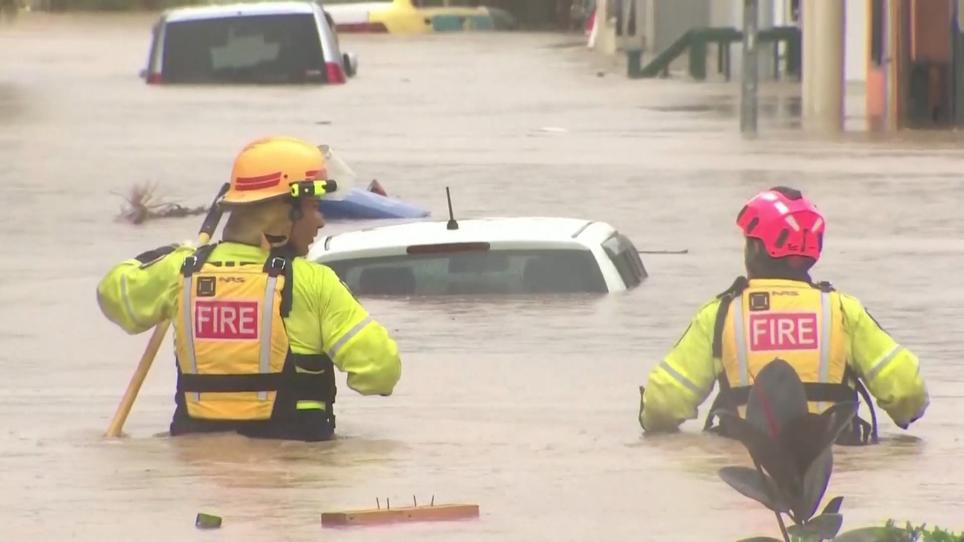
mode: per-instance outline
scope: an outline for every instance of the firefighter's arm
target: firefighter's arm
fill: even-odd
[[[719,301],[712,301],[701,308],[675,346],[649,374],[646,386],[641,388],[641,398],[639,420],[644,430],[650,432],[675,431],[684,420],[697,418],[699,405],[703,403],[713,388],[717,374],[716,363],[713,357],[712,346],[714,325]]]
[[[929,396],[924,382],[921,376],[918,358],[909,350],[895,341],[870,315],[858,300],[842,294],[841,298],[845,321],[851,342],[851,364],[872,395],[877,399],[878,406],[887,412],[895,423],[904,429],[923,415],[929,403]]]
[[[363,395],[390,395],[399,379],[401,371],[400,357],[396,343],[390,336],[386,328],[373,319],[331,269],[320,265],[312,265],[319,275],[323,296],[318,306],[321,328],[323,348],[338,368],[348,374],[347,383],[350,388]]]
[[[162,320],[170,317],[176,298],[177,278],[185,258],[194,252],[194,248],[190,246],[169,245],[143,253],[132,259],[126,260],[116,265],[102,278],[97,289],[97,300],[102,313],[110,320],[130,334],[140,333],[149,329]]]

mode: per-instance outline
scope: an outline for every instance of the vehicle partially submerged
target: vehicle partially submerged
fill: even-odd
[[[306,0],[296,1],[271,1],[212,5],[171,9],[164,12],[154,26],[152,42],[146,68],[140,73],[148,84],[254,83],[265,84],[301,83],[324,84],[342,84],[357,72],[357,56],[341,52],[336,32],[319,3]]]
[[[388,0],[386,1],[348,2],[328,3],[325,8],[335,22],[338,31],[349,32],[400,33],[402,34],[478,30],[501,30],[514,28],[516,24],[515,18],[509,13],[501,9],[480,5],[478,1],[468,0]]]
[[[571,218],[537,217],[473,219],[454,221],[424,221],[391,225],[330,235],[316,242],[309,253],[308,258],[331,267],[355,294],[362,296],[382,295],[387,296],[513,294],[600,293],[625,291],[636,287],[648,276],[634,243],[607,223]]]

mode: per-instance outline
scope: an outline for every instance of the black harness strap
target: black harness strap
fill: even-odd
[[[731,304],[735,298],[741,295],[748,285],[747,277],[739,276],[729,288],[717,296],[720,300],[714,326],[712,349],[712,354],[715,359],[722,359],[722,337],[726,319]],[[704,425],[706,431],[713,430],[716,416],[714,412],[722,408],[735,410],[737,405],[731,404],[732,392],[725,371],[722,371],[718,377],[719,391],[711,406],[709,414]]]
[[[199,271],[210,256],[213,251],[216,247],[218,243],[203,245],[196,250],[195,253],[185,259],[181,268],[181,272],[184,277],[188,277]]]
[[[714,358],[722,359],[722,336],[726,318],[731,304],[734,299],[742,294],[748,285],[747,277],[739,276],[729,288],[717,296],[720,300],[715,322],[712,350]]]
[[[278,276],[283,274],[285,279],[281,294],[282,300],[281,299],[280,313],[282,318],[286,318],[290,313],[292,307],[293,297],[293,265],[290,253],[285,247],[272,249],[266,262],[264,270],[270,276]]]
[[[284,373],[260,374],[202,374],[185,373],[181,375],[180,386],[182,392],[210,393],[215,392],[249,392],[278,391],[284,384]]]

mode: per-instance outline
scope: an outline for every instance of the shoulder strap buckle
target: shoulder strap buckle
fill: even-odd
[[[192,275],[196,270],[198,266],[198,259],[196,255],[192,255],[187,257],[186,257],[181,266],[181,271],[184,277],[188,277]]]
[[[188,277],[199,270],[205,263],[216,246],[216,244],[207,244],[196,249],[195,253],[185,259],[181,269],[182,274],[186,277]]]
[[[288,262],[285,258],[274,256],[269,259],[266,266],[266,270],[270,276],[277,276],[285,272],[287,268]]]
[[[811,283],[814,287],[826,293],[830,293],[836,291],[832,284],[828,281],[822,281],[817,283]]]

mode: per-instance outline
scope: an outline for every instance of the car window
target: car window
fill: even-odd
[[[419,295],[498,294],[608,292],[605,281],[592,253],[587,250],[562,249],[558,250],[494,250],[463,252],[450,252],[341,260],[327,263],[354,292],[360,295]]]
[[[633,243],[625,236],[617,232],[610,237],[602,244],[607,255],[613,263],[627,287],[632,288],[640,284],[647,275],[645,268]]]
[[[325,70],[316,20],[313,14],[292,14],[288,15],[247,16],[169,23],[166,30],[163,69],[165,81],[191,83],[218,82],[301,82],[324,79]]]

